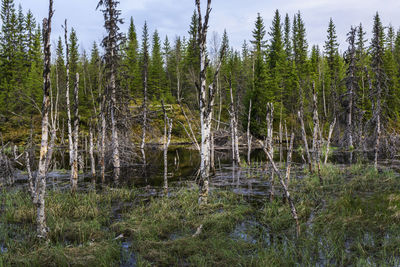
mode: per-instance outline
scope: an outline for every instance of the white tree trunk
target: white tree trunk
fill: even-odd
[[[142,155],[143,162],[144,168],[146,164],[146,157],[145,150],[146,138],[147,118],[147,87],[148,83],[147,76],[147,66],[145,66],[144,79],[144,83],[143,102],[143,116],[142,135],[142,139],[140,147]]]
[[[307,161],[309,166],[309,170],[311,173],[313,172],[312,161],[309,149],[306,132],[305,129],[303,118],[303,114],[302,109],[298,112],[298,117],[299,119],[301,124],[302,136],[304,144],[305,152],[307,157]]]
[[[95,163],[94,152],[94,148],[93,135],[92,128],[90,128],[89,135],[89,151],[91,166],[91,172],[93,183],[95,183],[96,177],[96,170]]]
[[[119,183],[120,169],[119,144],[118,131],[116,124],[115,112],[116,110],[116,71],[113,64],[112,63],[111,75],[110,79],[111,93],[111,115],[112,145],[113,152],[112,157],[113,155],[114,183]],[[111,57],[113,57],[113,50],[112,53]]]
[[[334,118],[334,120],[330,126],[329,133],[328,132],[328,137],[327,141],[326,150],[324,162],[325,166],[327,163],[330,150],[330,144],[332,135],[336,122],[336,118]]]
[[[67,20],[65,20],[64,27],[64,38],[66,49],[66,95],[67,117],[68,134],[69,156],[70,157],[69,161],[71,169],[71,184],[72,182],[72,178],[73,156],[73,142],[72,123],[71,114],[70,93],[70,72],[69,65],[70,67],[69,56],[69,52],[68,33]]]
[[[251,154],[252,140],[252,136],[250,132],[251,114],[252,107],[252,103],[251,99],[250,99],[248,115],[247,132],[247,161],[249,166],[251,162]]]
[[[162,105],[164,116],[164,134],[163,138],[164,150],[163,148],[164,156],[164,195],[167,196],[168,194],[168,148],[170,144],[171,139],[172,127],[172,119],[169,119],[166,110],[164,106],[164,102],[162,100]]]
[[[232,81],[231,82],[231,79],[228,80],[230,92],[230,101],[231,101],[229,113],[230,115],[231,137],[232,145],[232,154],[233,162],[238,166],[240,166],[240,155],[238,143],[237,114],[236,107],[233,95]]]
[[[72,161],[71,179],[72,183],[72,192],[76,192],[78,183],[78,155],[79,133],[79,108],[78,110],[79,102],[79,96],[78,92],[79,86],[79,75],[80,74],[76,73],[76,79],[74,89],[74,121],[73,140]]]
[[[40,238],[47,238],[48,229],[46,224],[45,207],[46,180],[47,174],[46,161],[47,163],[49,154],[48,156],[49,115],[50,99],[49,95],[51,88],[50,82],[51,82],[50,76],[51,66],[51,46],[50,42],[51,28],[51,22],[53,14],[53,0],[49,0],[49,14],[48,19],[43,19],[43,31],[44,53],[44,67],[43,76],[44,80],[43,91],[42,122],[42,131],[40,155],[39,161],[38,172],[36,179],[35,194],[34,204],[36,204],[37,210],[37,233]]]
[[[321,183],[322,185],[322,179],[320,171],[320,141],[322,141],[318,138],[319,136],[320,131],[319,120],[318,111],[317,94],[315,88],[315,83],[313,83],[313,122],[314,126],[313,133],[313,149],[314,159],[316,163],[318,171],[318,175]]]

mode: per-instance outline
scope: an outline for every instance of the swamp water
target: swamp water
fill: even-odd
[[[312,208],[306,212],[306,230],[300,239],[295,239],[294,227],[283,231],[271,221],[258,216],[252,216],[238,223],[229,235],[232,240],[254,246],[253,256],[267,260],[274,255],[278,257],[293,257],[293,263],[301,259],[303,263],[319,266],[342,265],[374,265],[384,257],[379,253],[377,262],[376,255],[370,255],[366,252],[362,261],[357,261],[360,250],[382,246],[389,249],[393,246],[393,240],[400,242],[397,229],[380,234],[373,232],[347,232],[343,228],[341,236],[333,236],[321,230],[322,221],[316,222],[320,225],[314,226],[315,213],[321,213],[327,208],[325,203]],[[230,153],[222,152],[216,152],[215,174],[210,180],[210,188],[229,191],[241,196],[257,210],[263,212],[264,205],[269,202],[271,191],[271,169],[267,168],[265,162],[265,156],[263,150],[254,150],[252,154],[252,165],[239,168],[231,164]],[[147,151],[148,164],[145,166],[138,164],[122,170],[120,182],[116,187],[125,188],[141,188],[139,198],[146,202],[151,198],[163,196],[164,175],[163,152],[155,149]],[[168,183],[170,196],[176,193],[180,188],[193,187],[196,179],[200,162],[198,151],[182,148],[171,148],[168,153]],[[335,151],[329,160],[341,168],[347,168],[350,162],[368,162],[371,156],[360,153],[340,152]],[[48,190],[65,191],[69,190],[69,172],[53,170],[49,173],[48,184]],[[121,256],[120,266],[137,266],[137,257],[133,250],[133,241],[122,236],[120,240]],[[302,180],[306,175],[301,155],[294,153],[293,158],[294,163],[291,174],[293,180]],[[124,213],[132,207],[135,203],[115,202],[112,206],[112,220],[117,222],[121,220]],[[87,170],[80,175],[78,186],[80,191],[88,191],[93,187],[93,182]],[[388,266],[400,266],[399,255],[398,251],[385,251]],[[282,192],[279,184],[276,180],[272,191],[276,197],[275,202],[282,202]],[[23,187],[27,179],[22,171],[17,178],[17,184]],[[380,163],[385,166],[394,167],[399,165],[397,161],[386,160]],[[279,207],[276,211],[286,217],[291,215],[287,209]],[[169,236],[171,242],[180,238],[180,233],[175,233]],[[0,241],[0,254],[7,253],[7,248]],[[60,163],[59,168],[67,168],[68,162]],[[295,186],[290,190],[295,191],[303,189]],[[275,160],[279,163],[279,154],[275,154]],[[101,186],[97,181],[96,186],[101,192]],[[341,259],[336,258],[338,253],[342,253]],[[285,203],[275,204],[285,208]],[[303,199],[294,199],[301,203]],[[295,256],[299,252],[305,255]],[[299,209],[304,208],[299,204]]]

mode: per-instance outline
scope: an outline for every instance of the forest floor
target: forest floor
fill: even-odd
[[[46,200],[47,223],[50,229],[49,239],[46,243],[35,238],[35,209],[28,194],[22,189],[3,188],[0,197],[0,266],[197,266],[332,266],[400,266],[400,175],[387,169],[375,171],[371,166],[356,164],[347,167],[328,165],[322,169],[322,185],[317,175],[305,173],[304,177],[291,180],[290,187],[301,222],[301,234],[296,238],[296,229],[287,204],[282,198],[278,188],[274,200],[269,201],[267,197],[264,203],[252,203],[229,190],[212,190],[208,205],[201,207],[197,206],[197,188],[193,186],[172,190],[167,197],[150,197],[140,189],[107,187],[97,191],[81,192],[73,195],[68,192],[49,191]]]

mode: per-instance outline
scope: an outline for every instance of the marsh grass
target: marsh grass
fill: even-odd
[[[1,261],[3,265],[37,266],[82,266],[86,265],[93,266],[108,266],[113,263],[119,262],[120,254],[120,244],[114,240],[115,234],[108,229],[112,221],[111,208],[111,203],[115,201],[132,201],[135,190],[119,189],[106,189],[100,193],[90,192],[73,194],[49,191],[46,200],[47,222],[50,230],[48,243],[41,242],[36,239],[34,222],[35,218],[35,209],[27,192],[21,191],[9,192],[3,191],[0,197],[3,209],[0,218],[0,242],[7,248],[7,252],[1,255]]]
[[[3,191],[0,197],[0,246],[8,249],[0,251],[0,266],[114,266],[120,263],[122,257],[128,257],[133,252],[137,266],[349,266],[400,266],[400,178],[395,172],[385,169],[376,170],[360,163],[351,166],[327,165],[322,168],[322,184],[317,175],[305,172],[305,176],[292,180],[289,186],[301,221],[301,235],[297,239],[294,222],[287,204],[279,195],[271,202],[266,199],[264,205],[253,205],[240,196],[226,190],[212,190],[209,200],[209,204],[200,208],[197,203],[198,192],[196,188],[175,190],[169,197],[148,197],[144,191],[126,188],[105,188],[101,191],[82,192],[74,195],[50,190],[46,199],[48,224],[51,230],[48,243],[39,242],[35,236],[35,210],[27,193],[23,191]],[[130,246],[123,251],[121,242],[129,242]],[[202,229],[199,235],[193,235],[201,224]],[[116,240],[121,234],[124,238]]]

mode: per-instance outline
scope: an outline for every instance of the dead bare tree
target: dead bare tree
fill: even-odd
[[[182,125],[187,135],[192,142],[192,143],[199,152],[200,150],[200,146],[194,133],[192,125],[186,113],[182,104],[182,99],[179,97],[177,100],[181,111],[184,116],[189,129],[189,132],[186,128],[185,125]]]
[[[69,156],[69,160],[71,171],[71,183],[72,185],[73,175],[73,170],[72,172],[73,166],[73,143],[72,122],[71,114],[70,93],[70,70],[69,53],[68,32],[67,20],[65,20],[64,25],[64,38],[66,49],[66,97],[67,119],[68,136]]]
[[[111,128],[112,158],[114,174],[114,182],[118,183],[120,174],[120,167],[121,167],[119,151],[119,139],[117,125],[117,118],[116,113],[117,109],[117,101],[116,97],[117,89],[117,67],[120,55],[119,50],[123,35],[119,31],[119,24],[123,22],[120,17],[121,11],[117,9],[119,2],[114,0],[100,0],[97,6],[97,10],[101,5],[106,9],[102,10],[105,22],[104,26],[108,34],[103,40],[102,44],[105,49],[105,58],[107,73],[107,92],[109,97]]]
[[[333,131],[336,123],[336,118],[333,119],[335,120],[331,123],[328,135],[328,137],[326,145],[326,149],[324,163],[326,166],[328,158],[330,150],[330,144],[332,136]]]
[[[285,175],[286,184],[289,185],[290,179],[290,173],[292,161],[292,156],[294,140],[294,133],[292,133],[291,136],[290,143],[287,155],[286,170],[286,177]]]
[[[250,166],[251,154],[252,140],[252,136],[250,132],[251,115],[252,103],[251,98],[250,100],[248,113],[247,130],[247,161]]]
[[[105,96],[103,95],[102,101],[100,106],[100,110],[101,130],[101,136],[100,155],[101,177],[101,179],[102,183],[105,183],[105,149],[106,135],[106,131],[105,106]]]
[[[315,87],[315,83],[313,83],[313,116],[313,144],[312,143],[315,164],[317,165],[318,175],[321,183],[322,185],[322,180],[320,164],[320,153],[321,141],[319,137],[320,129],[319,117],[318,112],[318,108],[317,95]]]
[[[230,118],[231,137],[232,147],[232,158],[234,163],[238,166],[240,166],[240,154],[238,142],[238,114],[235,101],[233,95],[232,79],[230,76],[229,78],[225,77],[226,80],[229,86],[230,96],[230,102],[231,100],[229,112]]]
[[[273,159],[273,158],[272,154],[268,151],[267,147],[263,146],[263,149],[272,165],[274,171],[277,175],[281,185],[284,191],[286,199],[287,199],[291,210],[291,214],[296,223],[296,230],[297,236],[298,238],[301,232],[300,225],[300,224],[297,213],[296,208],[290,194],[287,184],[286,184],[282,174],[281,173],[278,169]],[[290,166],[289,163],[287,169],[286,174],[286,179],[288,179],[287,177],[289,177],[290,173]],[[294,135],[295,134],[292,134],[291,143],[293,143]],[[290,153],[291,155],[292,150],[290,150],[288,156],[289,158]]]
[[[94,154],[94,149],[93,132],[92,128],[90,125],[89,134],[89,152],[91,167],[91,172],[93,183],[95,183],[96,177],[96,170]]]
[[[303,118],[304,117],[303,112],[303,110],[302,107],[298,113],[298,117],[300,121],[301,126],[302,136],[304,144],[305,152],[306,152],[307,160],[309,166],[309,170],[312,174],[313,170],[312,161],[309,149],[306,132],[304,123]]]
[[[72,182],[71,191],[72,192],[76,192],[78,184],[78,155],[79,133],[79,91],[78,93],[79,85],[79,75],[80,74],[76,73],[76,76],[74,88],[74,118],[73,141],[72,160],[71,181]]]
[[[164,193],[166,197],[168,194],[168,148],[170,144],[171,138],[172,126],[173,120],[168,117],[164,104],[164,102],[162,99],[162,106],[164,117],[164,131],[163,142],[164,162]]]
[[[44,55],[44,65],[43,76],[44,80],[43,91],[42,120],[42,131],[40,155],[37,175],[35,183],[35,196],[33,202],[37,208],[37,216],[36,220],[38,237],[46,239],[47,238],[48,230],[46,222],[45,209],[45,198],[46,186],[47,168],[46,164],[49,160],[48,146],[49,124],[50,93],[51,87],[50,79],[51,63],[51,45],[50,41],[51,31],[51,24],[54,11],[53,10],[53,0],[49,0],[49,11],[48,18],[43,19],[43,33]]]
[[[348,50],[345,54],[345,59],[347,64],[348,64],[346,81],[348,100],[347,110],[346,111],[347,115],[346,136],[346,140],[347,148],[352,149],[353,147],[353,110],[354,106],[353,103],[353,99],[355,95],[354,93],[358,86],[358,81],[356,77],[357,64],[356,51],[355,41],[357,28],[351,27],[347,40],[349,44]]]
[[[143,94],[143,115],[142,134],[142,138],[140,147],[142,155],[143,160],[143,164],[146,165],[146,156],[145,151],[146,139],[147,119],[147,97],[148,77],[148,64],[146,59],[144,62],[144,67]]]
[[[198,33],[197,40],[199,48],[200,66],[199,80],[196,84],[199,94],[201,139],[200,164],[200,192],[198,201],[200,205],[207,203],[209,188],[210,162],[210,140],[211,132],[212,110],[215,98],[216,88],[216,76],[218,75],[225,49],[221,49],[219,61],[217,64],[212,83],[207,87],[206,75],[209,63],[207,59],[207,53],[206,48],[208,25],[211,8],[211,0],[207,1],[206,13],[204,19],[204,24],[201,11],[200,0],[194,0],[197,7],[198,17]]]
[[[267,103],[267,113],[266,117],[267,135],[264,146],[267,151],[273,156],[274,155],[273,140],[273,127],[274,111],[274,107],[273,103]],[[274,198],[275,192],[274,185],[274,172],[272,172],[270,179],[270,198],[271,202]]]

